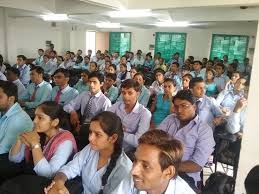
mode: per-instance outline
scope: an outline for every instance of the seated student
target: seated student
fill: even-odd
[[[17,67],[15,68],[19,69],[20,73],[20,77],[19,78],[22,83],[26,88],[30,81],[30,68],[26,63],[27,58],[23,55],[18,55],[17,58],[17,64],[13,67]]]
[[[96,62],[98,66],[99,71],[103,72],[105,67],[105,62],[104,55],[105,54],[101,53],[99,59],[98,57]]]
[[[150,94],[151,96],[156,95],[163,94],[164,92],[164,74],[165,74],[164,70],[160,69],[156,69],[155,74],[155,79],[156,79],[149,88]]]
[[[157,65],[156,63],[153,70],[160,69],[164,70],[166,72],[167,71],[167,67],[165,63],[165,59],[163,58],[159,58],[158,63]]]
[[[233,110],[236,104],[236,103],[239,99],[244,97],[245,95],[244,91],[247,84],[247,81],[243,78],[239,78],[234,85],[234,89],[231,91],[227,90],[223,90],[218,96],[216,99],[217,104],[221,107],[222,111],[228,116]]]
[[[249,194],[257,194],[259,189],[259,165],[255,166],[254,166],[249,172],[245,180],[245,185],[246,193]]]
[[[241,79],[241,76],[240,72],[236,71],[232,73],[231,78],[226,84],[225,89],[226,90],[233,91],[234,90],[234,86],[236,82],[240,77]]]
[[[111,66],[110,64],[107,72],[112,74],[116,74],[116,68],[115,64],[111,64]]]
[[[138,71],[136,67],[132,67],[130,71],[130,75],[131,79],[133,79],[135,74],[139,72]]]
[[[108,74],[109,72],[109,66],[112,65],[111,61],[105,61],[104,75]],[[115,70],[115,72],[116,72],[116,71]]]
[[[90,57],[86,56],[85,55],[82,67],[82,69],[88,70],[89,72],[90,61]]]
[[[118,97],[118,95],[119,91],[117,87],[114,86],[114,85],[116,82],[116,76],[117,78],[116,74],[112,74],[108,73],[105,77],[105,81],[102,88],[103,92],[106,97],[108,97],[111,102],[111,103],[115,103]]]
[[[201,77],[201,78],[205,79],[205,69],[202,69],[202,65],[201,61],[194,61],[193,64],[193,71],[190,72],[190,73],[193,77],[193,78],[197,77]]]
[[[213,129],[217,126],[223,123],[223,114],[220,109],[220,108],[213,98],[207,97],[205,94],[205,83],[201,77],[196,77],[191,80],[189,86],[194,98],[196,98],[196,112],[199,116],[201,120],[205,122]]]
[[[90,91],[87,91],[82,93],[78,96],[72,100],[66,105],[64,106],[64,110],[69,113],[70,113],[70,120],[75,129],[80,132],[80,138],[79,149],[83,148],[88,142],[87,143],[88,130],[90,121],[93,117],[99,113],[108,109],[111,105],[111,101],[102,93],[101,88],[104,82],[104,77],[101,73],[95,72],[89,74],[89,87]],[[76,112],[80,110],[81,115],[81,119],[77,113]],[[82,138],[85,137],[85,139]]]
[[[85,69],[82,69],[81,72],[81,78],[76,84],[74,87],[79,93],[80,94],[85,91],[89,91],[89,86],[88,81],[89,71]]]
[[[228,63],[227,71],[224,72],[224,75],[225,73],[228,77],[229,78],[231,79],[232,75],[232,73],[236,71],[236,69],[237,69],[235,64],[231,63],[229,65]]]
[[[139,52],[139,50],[136,54],[136,56],[133,61],[132,64],[132,66],[137,67],[142,67],[144,63],[144,58],[142,56],[142,52]]]
[[[139,193],[144,194],[153,193],[176,194],[196,194],[183,179],[179,175],[178,177],[179,166],[181,162],[183,154],[183,146],[180,141],[175,139],[171,139],[168,134],[163,131],[159,130],[152,130],[145,133],[141,136],[139,140],[139,144],[135,153],[135,157],[131,171],[131,173],[122,180],[120,184],[117,188],[112,194],[137,194]]]
[[[66,193],[70,193],[65,186],[65,182],[77,176],[81,176],[83,185],[83,194],[111,194],[116,188],[124,177],[129,174],[132,166],[132,161],[127,157],[122,148],[123,136],[123,127],[120,118],[113,113],[107,111],[100,113],[93,117],[90,124],[89,143],[85,148],[74,156],[73,160],[66,165],[62,167],[60,171],[56,175],[51,185],[44,189],[45,194],[52,194],[61,192]]]
[[[96,62],[92,61],[90,62],[89,71],[90,73],[95,72],[99,71],[98,70],[98,66]]]
[[[210,69],[206,70],[205,88],[206,90],[206,96],[212,97],[216,97],[216,96],[218,93],[217,86],[214,80],[215,72],[214,70]]]
[[[71,52],[70,51],[66,53],[64,57],[64,65],[66,69],[70,69],[72,67],[74,67],[72,66],[76,63],[71,59]]]
[[[21,96],[25,90],[25,87],[24,86],[19,79],[20,73],[20,72],[17,68],[13,67],[9,67],[11,68],[7,68],[6,72],[7,80],[10,81],[16,85],[18,90],[18,98],[19,100]]]
[[[215,76],[214,80],[217,86],[218,90],[218,92],[220,92],[225,89],[226,84],[229,80],[228,76],[224,74],[225,66],[221,63],[216,63],[215,68],[216,73]]]
[[[50,67],[56,67],[57,65],[57,60],[56,55],[57,57],[57,52],[54,50],[53,49],[50,53],[49,57],[50,57],[49,61]]]
[[[72,68],[75,69],[82,69],[82,64],[83,60],[82,56],[77,56],[76,59],[75,63]]]
[[[51,99],[52,86],[47,82],[43,80],[43,76],[44,72],[43,68],[39,66],[37,66],[33,68],[32,67],[30,76],[31,78],[31,84],[29,84],[25,91],[19,99],[19,104],[24,107],[28,110],[33,109],[33,116],[34,114],[34,109],[40,104],[45,101],[47,101]]]
[[[71,100],[75,99],[78,95],[79,94],[77,90],[69,86],[68,83],[70,75],[69,70],[61,68],[55,71],[54,74],[53,78],[56,85],[57,86],[53,87],[51,95],[51,100],[56,102],[61,105],[65,105],[69,103]]]
[[[184,90],[188,90],[189,88],[189,84],[192,79],[193,78],[191,74],[186,74],[182,76],[182,89]]]
[[[210,155],[213,152],[215,144],[213,136],[213,132],[211,128],[207,123],[203,122],[200,118],[196,113],[196,109],[195,100],[190,90],[181,90],[174,96],[173,101],[175,113],[170,115],[164,119],[157,129],[160,129],[166,132],[171,136],[176,139],[180,140],[184,145],[184,154],[182,160],[179,167],[179,171],[181,174],[181,176],[189,180],[188,182],[191,187],[194,188],[200,180],[200,173],[202,169],[207,162]]]
[[[41,66],[43,64],[43,60],[44,50],[42,49],[38,49],[38,54],[39,56],[31,63],[37,66]]]
[[[17,86],[11,82],[7,81],[0,81],[0,136],[0,157],[1,159],[1,155],[8,153],[11,147],[15,142],[18,134],[32,129],[33,125],[33,124],[30,118],[23,110],[18,103],[17,94]]]
[[[181,75],[182,77],[187,74],[190,74],[190,66],[184,65],[181,67]]]
[[[152,124],[154,124],[154,127],[158,126],[169,114],[173,112],[173,107],[172,100],[176,90],[176,85],[175,80],[168,78],[167,77],[164,81],[164,94],[158,94],[153,102],[151,107],[150,110],[152,114],[153,112],[152,120]]]
[[[117,81],[116,83],[118,87],[119,87],[122,82],[127,79],[130,79],[130,74],[127,70],[127,68],[126,64],[122,63],[118,66],[120,67],[120,71],[117,75]]]
[[[118,66],[120,62],[120,57],[118,56],[120,56],[119,52],[114,52],[113,55],[112,64],[115,64],[113,65]]]
[[[57,56],[57,69],[61,68],[65,68],[64,61],[64,60],[63,56]]]
[[[124,148],[125,152],[128,152],[134,150],[138,144],[138,138],[149,129],[150,125],[151,115],[150,111],[138,102],[138,97],[140,93],[140,84],[134,80],[132,79],[126,79],[121,85],[121,94],[122,100],[117,102],[111,107],[107,110],[115,113],[121,118],[124,129]]]
[[[5,71],[7,67],[7,66],[4,62],[3,56],[0,54],[0,71],[3,73],[5,73]]]
[[[151,54],[147,54],[146,57],[145,61],[144,62],[143,66],[145,73],[147,71],[151,71],[152,70],[154,65],[154,60],[153,62]]]
[[[36,173],[37,175],[49,178],[53,177],[60,168],[65,164],[66,164],[70,157],[77,152],[77,148],[75,140],[73,135],[68,131],[62,129],[64,121],[64,112],[62,107],[55,102],[51,101],[46,101],[38,106],[35,111],[35,115],[33,131],[23,133],[19,134],[15,144],[12,147],[9,152],[9,161],[16,163],[20,163],[22,167],[19,174],[32,174]],[[19,182],[17,178],[15,183]],[[24,160],[25,160],[25,163],[21,163]],[[9,176],[10,179],[10,175],[5,175]]]
[[[48,55],[44,55],[44,60],[42,66],[41,66],[44,70],[44,75],[45,73],[48,77],[50,76],[54,73],[57,68],[58,63],[50,62],[50,59]]]
[[[181,83],[182,85],[181,81],[182,83],[181,76],[179,74],[179,64],[177,62],[173,62],[170,69],[171,70],[170,72],[166,72],[165,75],[166,78],[170,78],[175,80],[177,85],[178,90],[180,87],[181,89]]]
[[[135,73],[134,80],[137,81],[140,85],[140,94],[138,98],[138,102],[144,106],[147,107],[148,101],[149,103],[150,93],[149,91],[144,84],[144,75],[141,73],[137,73],[136,75]]]
[[[123,64],[126,65],[126,71],[129,72],[131,68],[131,65],[129,61],[128,63],[126,56],[122,56],[120,59],[120,64],[119,65]],[[117,71],[120,71],[120,66],[117,66]]]
[[[168,64],[170,64],[170,65],[175,62],[177,62],[181,68],[183,65],[183,59],[180,58],[180,54],[177,52],[172,55],[172,59],[169,61],[168,60]]]

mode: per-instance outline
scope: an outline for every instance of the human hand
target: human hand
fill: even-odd
[[[247,102],[248,102],[246,98],[240,98],[237,102],[236,104],[233,112],[237,112],[236,113],[240,112],[243,108],[247,106]]]
[[[69,192],[65,186],[64,183],[58,183],[54,181],[52,181],[52,182],[49,186],[44,188],[44,193],[47,194],[69,194]]]
[[[35,145],[40,143],[40,138],[39,134],[35,131],[31,131],[29,132],[25,132],[20,135],[21,141],[27,145],[29,145],[31,147]]]

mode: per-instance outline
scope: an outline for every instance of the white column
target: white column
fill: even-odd
[[[258,24],[257,30],[256,43],[255,47],[252,72],[250,85],[248,99],[248,106],[246,115],[246,119],[243,138],[238,170],[235,193],[240,194],[245,193],[244,182],[245,178],[252,167],[259,164],[259,116],[258,112],[259,108],[259,102],[258,98],[259,94],[259,88],[258,86],[259,80],[259,26]]]
[[[5,61],[7,60],[8,56],[8,52],[7,35],[7,15],[6,8],[0,8],[0,38],[1,42],[0,49],[0,55],[1,53]]]

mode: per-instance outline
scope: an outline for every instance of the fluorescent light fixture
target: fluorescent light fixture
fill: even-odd
[[[67,15],[68,14],[49,14],[45,15],[42,15],[43,20],[46,21],[64,21],[69,19]]]
[[[189,22],[185,21],[179,22],[170,21],[166,21],[164,22],[159,22],[155,23],[155,26],[162,27],[187,27],[191,25]]]
[[[152,16],[152,13],[150,9],[139,9],[133,10],[134,9],[130,10],[126,10],[116,11],[109,12],[109,16],[113,18],[130,18],[143,17],[147,17]]]
[[[106,22],[102,22],[100,23],[96,23],[96,27],[101,28],[120,28],[120,26],[121,28],[120,23],[116,23]]]

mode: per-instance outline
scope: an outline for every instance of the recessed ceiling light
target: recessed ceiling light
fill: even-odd
[[[42,15],[43,20],[46,21],[64,21],[69,19],[67,15],[68,14],[49,14],[45,15]]]

